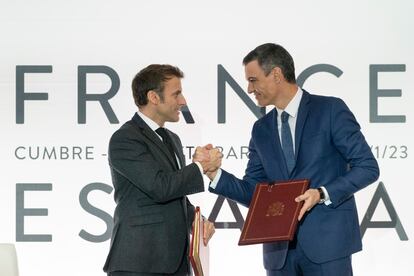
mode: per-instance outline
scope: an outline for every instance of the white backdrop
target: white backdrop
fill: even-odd
[[[0,242],[16,243],[21,276],[68,275],[104,276],[102,269],[109,247],[109,241],[90,242],[78,235],[83,230],[95,236],[103,236],[107,229],[106,223],[98,216],[86,211],[78,199],[89,183],[101,183],[108,188],[111,184],[106,152],[109,137],[123,122],[130,119],[135,111],[130,89],[131,80],[138,70],[151,63],[167,63],[178,65],[186,74],[182,85],[195,124],[187,124],[184,120],[167,126],[180,135],[185,147],[210,143],[224,147],[223,167],[241,177],[247,160],[240,152],[242,146],[247,146],[252,125],[256,118],[230,86],[226,84],[226,124],[218,124],[218,65],[222,65],[242,88],[247,88],[241,60],[251,49],[265,42],[280,43],[291,53],[296,63],[296,75],[315,64],[331,64],[343,72],[340,78],[328,73],[316,73],[305,82],[304,88],[312,93],[342,97],[355,114],[380,164],[381,175],[378,181],[356,195],[361,222],[379,182],[383,183],[408,239],[401,240],[395,228],[368,229],[363,239],[364,250],[353,257],[354,275],[409,275],[414,251],[414,219],[411,212],[412,179],[413,115],[413,84],[414,46],[412,13],[414,5],[411,1],[234,1],[97,1],[0,1],[0,119],[1,125]],[[239,229],[218,229],[210,245],[211,259],[211,275],[263,275],[261,246],[238,247]],[[108,101],[120,123],[111,125],[99,102],[87,102],[86,107],[86,124],[78,124],[78,66],[97,65],[111,67],[121,79],[118,93]],[[370,67],[375,64],[398,65],[401,70],[378,73],[378,89],[401,89],[401,96],[378,98],[378,115],[405,115],[405,123],[371,122],[370,88],[377,84],[370,82]],[[16,93],[18,80],[16,68],[23,65],[52,67],[51,73],[26,73],[24,79],[24,92],[48,93],[48,100],[24,101],[24,123],[17,123]],[[87,197],[89,204],[111,215],[115,206],[112,195],[96,188]],[[90,151],[89,155],[81,154],[82,160],[69,158],[42,158],[42,151],[46,146],[47,150],[78,147]],[[113,83],[104,74],[89,74],[87,78],[87,93],[106,93]],[[206,216],[210,214],[217,197],[207,192],[189,197],[195,205],[200,205]],[[391,221],[389,210],[381,200],[371,220]],[[50,183],[43,190],[31,191],[15,194],[22,186],[18,183]],[[51,242],[22,241],[16,234],[16,227],[20,235],[51,235]],[[216,221],[235,221],[226,201]],[[23,209],[47,209],[47,215],[25,216]],[[40,158],[30,158],[29,149],[40,149]],[[17,217],[24,220],[24,232],[16,224]],[[244,217],[248,210],[240,206]]]

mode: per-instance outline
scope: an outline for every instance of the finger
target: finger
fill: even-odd
[[[204,147],[202,147],[198,146],[195,151],[195,154],[208,154],[209,150]]]
[[[204,221],[203,226],[203,240],[206,241],[208,236],[208,225],[207,221]]]
[[[214,155],[211,155],[209,156],[209,160],[211,163],[213,165],[218,163],[220,159],[219,160],[218,156],[213,154]]]
[[[210,160],[210,157],[209,153],[203,150],[195,153],[194,152],[193,159],[196,159],[198,161],[203,161],[207,160],[206,161]]]
[[[305,206],[303,206],[300,211],[298,218],[298,221],[300,221],[305,213],[307,209],[306,210]]]
[[[205,145],[203,148],[203,149],[210,150],[213,148],[213,145],[209,143],[210,144]]]
[[[295,198],[296,203],[297,202],[300,202],[306,199],[303,198],[303,196],[299,196]]]
[[[207,153],[201,153],[197,156],[203,160],[207,160],[206,161],[210,160],[210,155]]]
[[[208,235],[209,237],[208,228],[208,223],[205,222],[204,225],[203,238],[203,242],[205,246],[208,244],[208,239],[209,241]]]
[[[216,160],[221,160],[223,158],[223,154],[220,151],[216,150],[211,150],[210,152],[210,156],[214,158]]]
[[[303,194],[295,198],[296,203],[297,202],[304,201],[309,198],[309,195],[306,193]]]
[[[204,245],[205,246],[207,246],[209,241],[211,238],[211,236],[207,237],[209,238],[203,239]]]
[[[209,228],[209,229],[207,237],[205,239],[203,238],[204,244],[206,247],[209,241],[212,237],[215,231],[215,230],[210,227]]]
[[[208,236],[208,233],[206,232],[208,232],[206,228],[208,227],[204,226],[203,237],[204,240],[206,240]]]
[[[311,210],[313,206],[309,201],[305,201],[301,209],[298,219],[299,220],[303,217],[305,213],[310,211]]]
[[[210,237],[208,238],[212,239],[210,238],[214,235],[215,231],[215,228],[213,224],[210,231]]]

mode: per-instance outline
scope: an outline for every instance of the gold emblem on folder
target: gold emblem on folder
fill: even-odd
[[[266,216],[279,216],[283,215],[284,210],[285,206],[282,202],[278,201],[269,205],[266,214]]]

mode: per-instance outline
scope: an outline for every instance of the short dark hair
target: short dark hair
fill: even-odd
[[[246,55],[246,56],[243,60],[243,64],[246,65],[252,61],[257,60],[259,65],[264,71],[266,76],[276,67],[280,68],[286,80],[290,83],[296,83],[294,63],[293,59],[289,52],[281,46],[277,44],[271,43],[267,43],[257,47]]]
[[[137,73],[134,78],[132,82],[132,90],[135,103],[138,107],[148,105],[148,100],[147,95],[150,90],[155,91],[160,97],[162,101],[164,98],[163,93],[164,89],[164,85],[166,81],[174,77],[183,78],[184,76],[183,72],[177,67],[171,65],[165,64],[151,64]]]

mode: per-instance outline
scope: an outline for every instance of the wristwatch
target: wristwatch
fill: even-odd
[[[317,189],[319,193],[320,197],[319,205],[320,204],[325,202],[325,194],[322,188],[320,187],[317,188]]]

